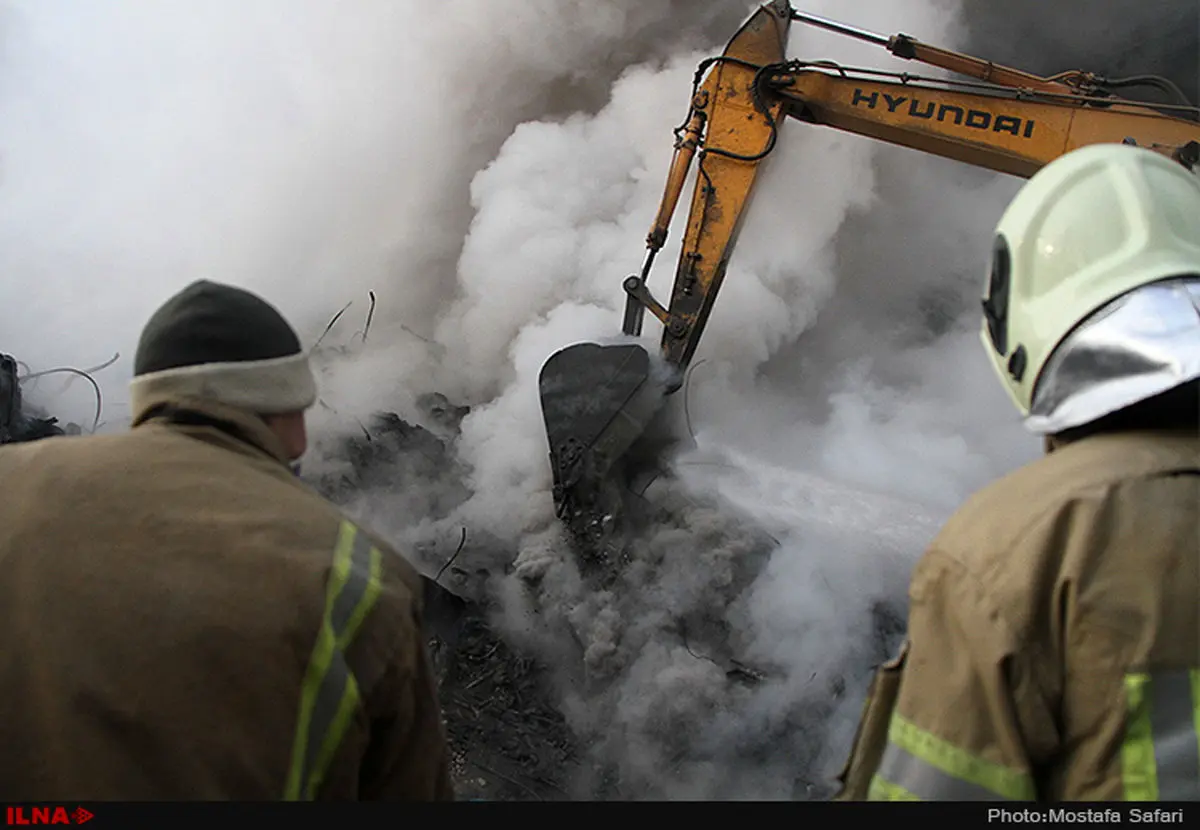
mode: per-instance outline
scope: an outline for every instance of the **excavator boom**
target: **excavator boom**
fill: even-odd
[[[906,35],[887,37],[796,10],[783,0],[760,6],[731,39],[722,55],[707,59],[699,69],[687,119],[676,132],[675,152],[660,205],[646,240],[647,252],[640,274],[625,278],[624,336],[640,337],[646,310],[663,325],[658,361],[636,342],[604,346],[588,342],[569,346],[552,356],[542,368],[540,391],[559,515],[591,550],[619,543],[622,464],[669,394],[677,390],[698,346],[717,297],[758,180],[785,121],[794,120],[840,130],[1025,179],[1051,161],[1076,148],[1097,143],[1133,143],[1165,154],[1190,167],[1200,161],[1200,127],[1196,109],[1185,102],[1152,104],[1116,97],[1099,76],[1075,70],[1047,79],[924,43]],[[788,60],[785,55],[791,22],[800,21],[884,47],[894,55],[964,75],[969,81],[840,66],[832,62]],[[661,250],[693,164],[698,170],[669,301],[664,305],[651,294],[647,282],[657,253]],[[1156,85],[1183,98],[1168,81]]]
[[[1130,141],[1193,164],[1189,144],[1200,138],[1200,126],[1196,122],[1168,116],[1143,106],[1113,103],[1102,109],[1065,105],[1052,95],[1034,99],[1016,90],[976,91],[941,88],[931,83],[883,81],[851,71],[793,61],[763,79],[786,104],[788,117],[828,126],[1003,173],[1029,178],[1047,163],[1072,150],[1091,144]]]

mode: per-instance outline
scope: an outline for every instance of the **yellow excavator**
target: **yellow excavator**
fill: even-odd
[[[687,119],[676,131],[675,151],[660,206],[646,241],[648,249],[641,272],[624,280],[626,300],[622,332],[626,339],[639,338],[647,309],[663,326],[659,360],[635,342],[574,344],[552,355],[541,370],[539,392],[549,447],[557,513],[592,557],[607,559],[618,536],[632,462],[654,453],[644,436],[668,396],[680,388],[717,297],[755,185],[787,119],[835,128],[1025,179],[1057,157],[1087,144],[1133,143],[1163,153],[1191,169],[1200,159],[1200,111],[1168,80],[1149,75],[1115,80],[1077,70],[1046,78],[931,45],[902,34],[889,37],[796,10],[785,0],[760,5],[730,40],[722,55],[704,60],[697,71]],[[785,55],[792,22],[800,22],[883,47],[895,56],[946,70],[963,78],[950,79],[842,66],[829,61],[788,60]],[[646,287],[655,256],[662,248],[692,163],[698,158],[698,171],[669,302],[664,305]],[[1136,86],[1156,87],[1165,104],[1122,98],[1117,90]]]

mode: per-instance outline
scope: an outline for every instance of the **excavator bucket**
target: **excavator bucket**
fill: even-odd
[[[550,357],[541,369],[539,388],[554,481],[554,496],[558,517],[595,547],[611,532],[621,508],[617,464],[640,437],[662,405],[667,386],[654,370],[649,353],[635,343],[611,345],[580,343],[562,349]]]

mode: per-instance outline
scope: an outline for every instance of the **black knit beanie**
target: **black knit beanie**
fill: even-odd
[[[148,401],[160,402],[164,398],[198,398],[212,400],[260,414],[276,414],[305,410],[316,401],[316,387],[307,356],[295,331],[279,312],[263,299],[241,288],[198,280],[165,302],[151,317],[142,331],[135,357],[131,397],[135,414]]]

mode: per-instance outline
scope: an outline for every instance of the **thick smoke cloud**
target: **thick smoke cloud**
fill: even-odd
[[[1107,0],[1097,3],[1075,0],[1055,4],[1052,9],[1038,0],[1015,0],[1002,4],[972,3],[967,21],[970,48],[980,56],[1046,75],[1081,68],[1115,79],[1133,75],[1155,74],[1170,78],[1193,103],[1200,98],[1200,5],[1180,0],[1149,4],[1134,0]],[[1149,100],[1166,100],[1159,96]]]
[[[322,392],[309,468],[318,473],[338,470],[337,441],[380,408],[421,421],[420,394],[436,390],[473,407],[456,442],[456,469],[402,471],[375,482],[352,507],[430,572],[443,562],[445,541],[470,528],[472,569],[490,568],[509,634],[560,665],[562,709],[594,749],[595,776],[580,776],[578,795],[598,795],[617,773],[624,796],[820,798],[846,751],[870,670],[895,644],[878,610],[902,611],[906,574],[938,525],[974,488],[1037,455],[992,377],[976,337],[978,297],[992,226],[1019,182],[830,130],[790,123],[763,180],[688,385],[672,404],[686,409],[697,448],[676,461],[677,480],[656,480],[644,494],[668,513],[661,528],[637,545],[622,581],[605,593],[588,588],[554,521],[535,378],[546,356],[572,341],[610,338],[619,330],[622,276],[637,270],[697,61],[717,51],[753,6],[742,2],[503,0],[475,3],[357,2],[352,11],[318,0],[76,2],[0,2],[0,280],[4,286],[3,347],[34,367],[96,365],[118,350],[123,359],[101,373],[109,428],[120,429],[137,331],[148,313],[172,292],[200,276],[246,285],[267,295],[315,342],[336,310],[354,303],[322,343]],[[804,8],[889,34],[899,32],[1047,73],[1080,66],[1114,74],[1160,71],[1195,92],[1194,25],[1178,26],[1195,4],[1065,3],[1008,3],[1003,11],[945,0],[814,0]],[[796,25],[790,54],[900,70],[914,68],[873,48]],[[34,398],[70,420],[91,421],[88,390],[42,384]],[[666,296],[682,223],[677,220],[651,287]],[[728,682],[729,656],[766,671],[758,685]],[[355,343],[372,289],[379,301],[366,342]],[[702,644],[726,644],[730,654],[709,661]],[[724,633],[701,630],[716,618]]]

